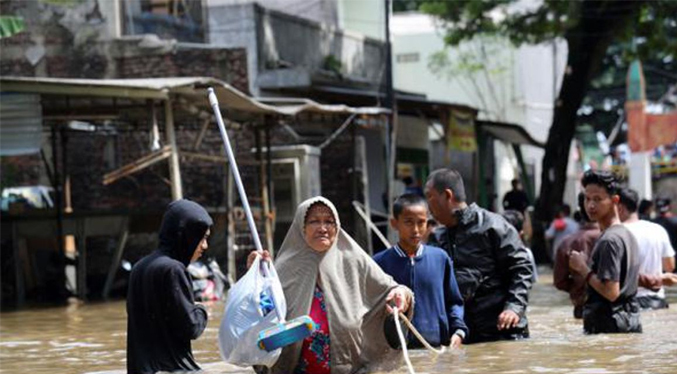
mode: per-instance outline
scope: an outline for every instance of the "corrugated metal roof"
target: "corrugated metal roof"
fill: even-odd
[[[5,92],[18,92],[42,94],[55,94],[77,96],[89,96],[145,99],[167,99],[172,95],[179,95],[187,97],[194,105],[211,110],[207,96],[207,87],[214,87],[222,110],[236,110],[249,113],[274,115],[291,116],[306,112],[334,114],[382,114],[389,113],[388,109],[376,107],[352,107],[344,105],[323,105],[308,99],[303,104],[287,105],[268,105],[250,97],[226,83],[218,79],[206,77],[186,77],[131,79],[83,79],[0,76],[0,91]]]
[[[484,130],[499,139],[515,144],[529,145],[540,148],[545,148],[545,144],[534,139],[528,131],[519,125],[507,123],[484,121],[477,121],[476,124]]]
[[[42,140],[42,113],[40,101],[40,95],[34,94],[16,94],[0,93],[0,156],[10,156],[28,154],[32,154],[40,151]]]

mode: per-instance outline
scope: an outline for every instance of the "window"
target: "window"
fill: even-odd
[[[399,63],[412,63],[420,61],[420,57],[419,53],[405,53],[403,54],[397,54],[396,57],[396,61]]]
[[[124,16],[124,33],[128,35],[155,34],[161,39],[175,39],[179,41],[200,43],[204,42],[203,9],[202,0],[126,0],[123,6]]]

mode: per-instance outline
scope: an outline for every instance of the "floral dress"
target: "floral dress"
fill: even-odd
[[[305,339],[304,339],[299,362],[294,372],[296,374],[330,374],[330,342],[329,329],[324,294],[320,287],[316,285],[310,312],[310,317],[315,322],[316,328],[315,332]]]

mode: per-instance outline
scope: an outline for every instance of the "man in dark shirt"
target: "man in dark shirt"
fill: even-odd
[[[637,241],[628,229],[621,224],[618,212],[619,197],[618,192],[620,187],[615,175],[606,171],[588,171],[583,175],[582,184],[585,190],[585,211],[592,220],[598,222],[602,234],[596,243],[592,255],[591,267],[588,267],[585,253],[571,251],[569,265],[572,271],[583,277],[588,285],[588,296],[583,309],[584,331],[591,334],[602,333],[626,333],[642,331],[639,314],[640,308],[636,298],[640,265],[639,261]]]
[[[465,343],[525,338],[529,336],[526,312],[529,291],[532,285],[533,272],[528,253],[517,232],[503,217],[467,202],[462,178],[457,171],[449,169],[439,169],[430,174],[425,187],[425,192],[431,214],[443,227],[436,228],[430,241],[434,245],[446,250],[454,263],[454,268],[459,288],[465,304],[464,320],[470,332]]]
[[[127,346],[127,374],[151,374],[161,371],[171,372],[200,370],[192,355],[191,340],[197,339],[206,327],[208,316],[205,307],[194,303],[192,286],[186,267],[190,262],[197,260],[208,247],[207,238],[213,221],[203,207],[191,201],[179,200],[170,204],[163,218],[159,236],[159,244],[158,248],[135,264],[130,276],[127,304],[128,323]]]
[[[677,249],[677,217],[671,211],[671,200],[668,198],[657,198],[656,201],[656,208],[658,216],[655,218],[654,222],[664,227],[668,233],[672,247]],[[677,262],[677,250],[676,252],[675,258]]]
[[[529,204],[527,194],[523,191],[521,182],[517,179],[513,179],[511,182],[512,186],[512,190],[506,193],[503,199],[503,206],[504,210],[515,210],[524,213]]]

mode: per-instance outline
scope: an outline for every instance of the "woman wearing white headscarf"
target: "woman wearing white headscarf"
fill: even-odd
[[[381,364],[387,356],[389,361],[396,352],[388,344],[384,330],[390,309],[389,302],[393,302],[401,310],[412,312],[413,293],[408,288],[399,285],[377,265],[351,237],[342,230],[335,206],[327,198],[315,197],[305,201],[298,207],[294,220],[278,253],[275,265],[281,281],[287,303],[287,320],[308,314],[320,328],[307,339],[284,348],[279,359],[269,372],[276,373],[351,373],[366,371],[371,367]],[[254,252],[249,256],[250,264],[258,253]],[[263,258],[270,257],[266,251]]]

